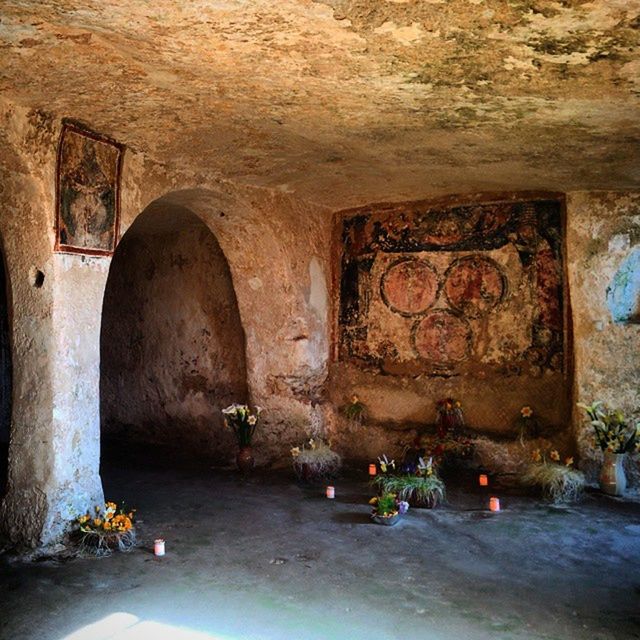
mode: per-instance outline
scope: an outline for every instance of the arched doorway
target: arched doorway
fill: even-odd
[[[12,380],[11,347],[9,321],[9,303],[7,273],[3,255],[0,250],[0,500],[4,494],[6,485],[8,468],[8,454],[12,405]]]
[[[245,402],[247,397],[245,340],[228,263],[215,237],[201,219],[187,209],[171,203],[155,203],[140,215],[123,237],[112,260],[104,298],[101,335],[101,379],[100,383],[103,477],[105,464],[148,460],[150,452],[154,462],[201,459],[225,464],[236,452],[232,435],[224,427],[220,410],[232,402]]]

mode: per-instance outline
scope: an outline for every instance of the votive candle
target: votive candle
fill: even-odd
[[[165,540],[163,539],[156,539],[154,542],[154,554],[157,556],[164,556],[165,554]]]
[[[501,510],[500,505],[500,501],[498,497],[490,497],[489,506],[490,510],[493,512],[498,512]]]
[[[326,497],[329,499],[334,499],[335,497],[335,487],[333,486],[327,486],[326,489]]]
[[[370,464],[369,465],[369,474],[370,476],[374,476],[377,475],[377,468],[376,464],[372,463]]]
[[[488,486],[489,483],[487,474],[480,474],[479,477],[479,485],[484,487]]]

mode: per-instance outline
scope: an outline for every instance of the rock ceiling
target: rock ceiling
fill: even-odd
[[[0,7],[0,94],[12,102],[80,120],[167,164],[192,167],[237,181],[277,188],[334,207],[474,190],[636,188],[640,185],[640,0],[323,0],[77,0],[2,0]]]

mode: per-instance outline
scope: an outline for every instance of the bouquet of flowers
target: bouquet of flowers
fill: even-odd
[[[94,515],[87,513],[77,518],[76,522],[78,526],[80,537],[80,546],[82,550],[90,550],[96,555],[109,555],[113,549],[117,548],[121,551],[130,551],[135,545],[136,538],[134,525],[135,509],[127,510],[123,504],[119,507],[115,502],[106,502],[104,507],[96,506]]]
[[[640,421],[633,425],[620,410],[612,410],[606,407],[603,402],[597,401],[589,406],[578,403],[579,408],[584,409],[590,419],[590,423],[594,430],[595,438],[597,444],[603,452],[618,454],[640,451]]]
[[[247,447],[251,445],[251,441],[255,431],[259,416],[262,410],[260,407],[256,406],[253,413],[248,405],[240,404],[233,404],[222,410],[224,416],[225,424],[232,429],[240,447]]]

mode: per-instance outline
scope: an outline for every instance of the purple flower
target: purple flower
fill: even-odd
[[[409,503],[405,501],[401,501],[397,502],[398,512],[402,515],[406,514],[409,508]]]

